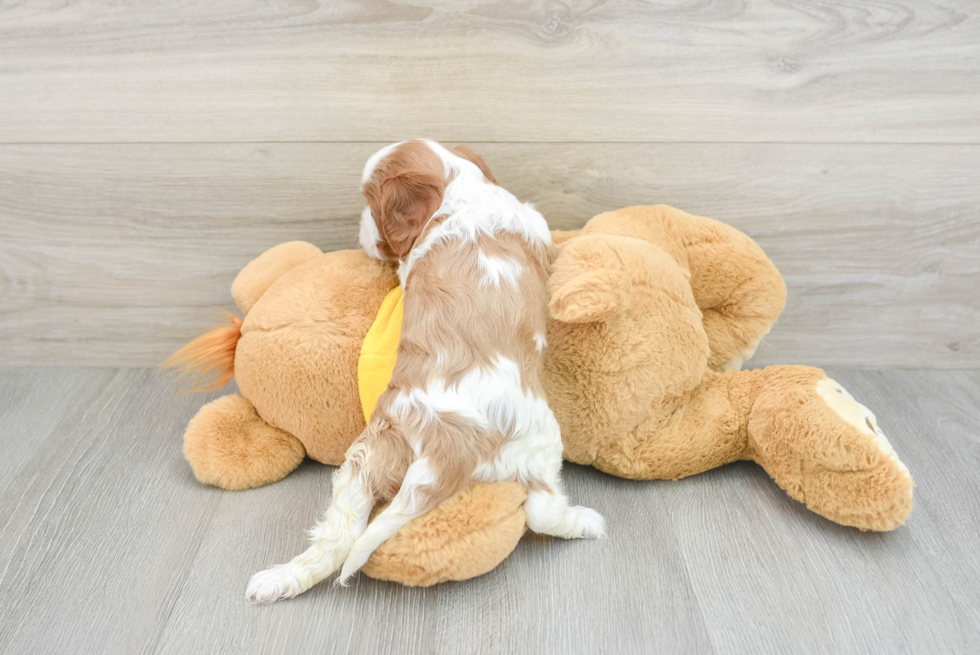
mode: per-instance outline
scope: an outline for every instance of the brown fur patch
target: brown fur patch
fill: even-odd
[[[417,141],[411,141],[400,145],[377,164],[371,176],[362,186],[381,238],[378,247],[387,256],[405,259],[428,222],[441,204],[446,184],[446,171],[440,158],[427,144]]]

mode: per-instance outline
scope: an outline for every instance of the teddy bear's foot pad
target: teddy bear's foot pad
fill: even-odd
[[[881,454],[893,460],[900,469],[908,473],[907,467],[901,462],[883,431],[879,428],[875,415],[866,407],[857,401],[842,385],[830,378],[824,378],[817,383],[817,392],[824,401],[843,419],[863,434],[872,438]]]
[[[901,461],[870,410],[860,403],[837,382],[830,378],[823,378],[816,383],[816,392],[841,422],[831,430],[832,457],[814,462],[814,466],[806,492],[808,504],[837,521],[864,530],[891,530],[903,524],[912,509],[914,484],[907,466]]]

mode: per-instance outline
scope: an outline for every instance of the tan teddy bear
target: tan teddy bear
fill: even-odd
[[[639,206],[597,215],[581,231],[553,233],[560,248],[552,274],[545,384],[549,401],[561,425],[566,459],[632,479],[679,479],[738,460],[756,460],[787,493],[828,519],[864,530],[890,530],[904,523],[912,508],[912,478],[888,443],[873,414],[817,368],[777,365],[760,370],[740,371],[785,305],[785,285],[772,263],[750,238],[727,225],[665,206]],[[398,321],[382,304],[399,282],[393,268],[356,251],[321,252],[310,243],[290,242],[270,249],[245,267],[232,284],[232,295],[245,317],[196,339],[167,362],[218,376],[211,384],[221,386],[234,375],[241,394],[222,397],[203,407],[187,426],[183,451],[200,481],[227,489],[245,489],[275,482],[289,474],[307,456],[326,464],[339,465],[348,446],[365,426],[365,415],[384,386],[384,358],[365,346],[369,330],[397,335]],[[369,575],[416,586],[471,577],[491,570],[513,550],[524,531],[524,491],[516,484],[477,484],[412,523],[377,550],[363,571]],[[383,379],[380,389],[370,391],[370,375]]]

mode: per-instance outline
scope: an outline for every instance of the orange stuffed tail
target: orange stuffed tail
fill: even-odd
[[[230,313],[226,313],[230,324],[215,328],[191,341],[165,360],[160,368],[164,369],[179,368],[181,375],[194,374],[194,381],[188,391],[193,392],[210,391],[222,388],[234,377],[234,361],[237,344],[241,336],[242,320]]]

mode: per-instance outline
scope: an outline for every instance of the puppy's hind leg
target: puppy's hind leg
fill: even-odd
[[[380,478],[390,477],[391,473],[399,477],[405,469],[391,471],[398,468],[390,449],[376,453],[374,449],[378,445],[367,430],[347,451],[346,460],[333,476],[333,500],[323,517],[310,531],[312,544],[307,550],[286,564],[278,565],[254,575],[247,586],[247,598],[255,602],[270,603],[295,596],[304,592],[337,570],[347,557],[359,537],[363,534],[376,498],[374,491]],[[380,465],[388,465],[390,469],[378,475],[372,471]],[[381,448],[388,448],[387,440],[382,440]]]
[[[417,458],[409,465],[400,479],[401,485],[388,507],[376,516],[351,549],[344,563],[337,583],[343,585],[364,565],[377,548],[415,518],[433,509],[469,484],[475,469],[476,456],[468,446],[476,440],[477,429],[471,422],[451,413],[440,413],[435,421],[430,414],[405,406],[399,408],[401,429],[412,436],[410,441],[416,444]]]
[[[528,493],[528,498],[524,506],[528,525],[533,532],[570,539],[598,539],[606,536],[605,519],[593,509],[581,506],[569,506],[567,498],[558,486],[546,489],[531,489]]]
[[[354,545],[342,567],[341,573],[336,582],[341,585],[346,585],[349,579],[364,566],[374,551],[383,543],[397,534],[401,528],[417,517],[435,508],[442,502],[450,497],[469,481],[469,477],[447,474],[430,464],[430,458],[423,456],[411,464],[406,473],[401,487],[389,506],[373,520]]]
[[[598,539],[606,536],[606,527],[604,518],[594,510],[581,506],[571,506],[562,488],[561,474],[562,452],[560,428],[549,408],[543,432],[549,443],[539,455],[541,466],[528,470],[533,475],[528,481],[528,498],[524,505],[528,526],[533,532],[570,539]]]

